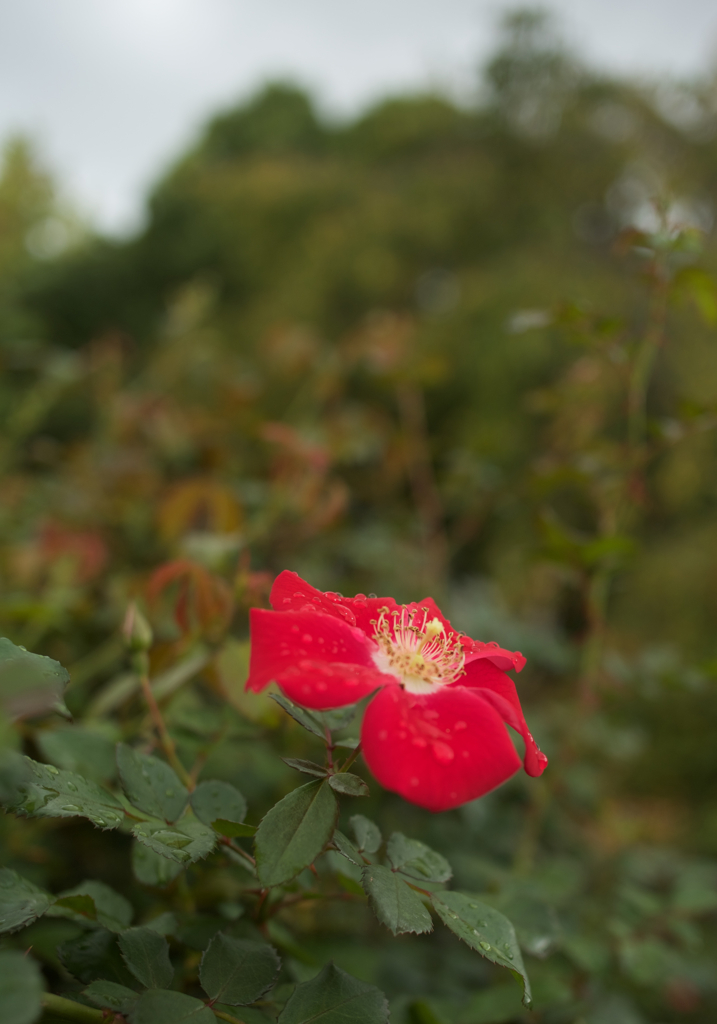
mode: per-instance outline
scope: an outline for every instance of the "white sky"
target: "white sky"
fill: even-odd
[[[383,93],[433,82],[464,89],[477,63],[491,50],[498,14],[517,5],[509,0],[253,0],[0,0],[0,140],[17,129],[32,135],[74,199],[107,230],[126,230],[140,221],[143,192],[189,141],[206,116],[248,94],[268,78],[291,77],[312,88],[327,111],[351,113]],[[546,5],[561,15],[567,35],[593,64],[632,74],[689,76],[707,67],[717,55],[717,0],[553,0]]]

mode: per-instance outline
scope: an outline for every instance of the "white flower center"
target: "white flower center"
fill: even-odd
[[[403,687],[410,692],[420,694],[428,693],[437,687],[452,683],[464,673],[464,653],[458,638],[446,636],[443,624],[436,618],[428,620],[428,609],[418,609],[410,612],[405,608],[392,612],[383,607],[377,620],[371,620],[375,627],[374,638],[380,648],[373,656],[375,664],[381,671],[396,676]]]

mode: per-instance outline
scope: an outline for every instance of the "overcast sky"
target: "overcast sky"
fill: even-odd
[[[510,0],[259,0],[0,0],[0,140],[18,129],[36,138],[49,165],[58,172],[69,194],[108,231],[127,230],[141,219],[143,193],[164,167],[185,146],[208,114],[248,94],[268,78],[293,78],[312,89],[326,110],[339,114],[352,113],[381,94],[432,82],[464,90],[477,63],[490,51],[500,11],[521,6]],[[554,0],[546,5],[561,15],[566,35],[593,64],[629,74],[690,76],[717,61],[717,0]]]

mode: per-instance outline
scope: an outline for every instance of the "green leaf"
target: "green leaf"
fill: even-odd
[[[354,978],[330,962],[315,978],[296,987],[280,1016],[278,1024],[386,1024],[389,1019],[388,1003],[384,995],[378,988]]]
[[[337,773],[329,777],[329,783],[334,791],[344,795],[353,796],[369,796],[370,792],[366,783],[358,776],[348,773]]]
[[[287,765],[303,773],[322,778],[326,776],[328,771],[326,767],[312,761],[303,759],[287,758],[281,758]]]
[[[57,907],[66,907],[69,911],[95,920],[110,931],[117,932],[125,930],[131,923],[134,911],[131,904],[124,897],[102,882],[95,880],[86,880],[76,886],[59,894]],[[92,902],[94,909],[94,918],[87,902],[89,898]]]
[[[364,863],[359,852],[347,837],[337,829],[333,834],[332,841],[335,845],[338,851],[347,859],[356,866],[363,867]]]
[[[7,803],[7,808],[21,815],[48,817],[86,817],[101,829],[114,829],[123,821],[124,813],[122,806],[114,796],[95,783],[77,774],[33,761],[29,758],[22,758],[15,763],[17,771],[13,779],[13,791]]]
[[[108,1009],[125,1015],[130,1012],[139,997],[137,992],[114,982],[103,980],[98,980],[89,985],[82,994],[92,1003],[102,1009]]]
[[[418,895],[400,876],[389,869],[379,865],[367,865],[362,871],[362,885],[369,898],[369,902],[378,920],[389,928],[394,934],[431,932],[433,928],[431,916]]]
[[[219,932],[212,940],[202,958],[199,977],[202,988],[212,1000],[233,1006],[248,1004],[258,999],[274,986],[280,967],[280,960],[274,949],[269,945],[231,937]]]
[[[280,694],[273,694],[268,695],[298,723],[308,731],[323,741],[325,740],[325,731],[322,724],[310,713]]]
[[[38,966],[34,960],[15,950],[5,950],[0,952],[0,1003],[2,1024],[32,1024],[40,1017],[42,1010],[42,995],[44,988],[42,976]]]
[[[216,832],[197,820],[186,819],[179,823],[171,825],[160,822],[141,822],[136,824],[132,831],[137,840],[158,854],[183,865],[203,859],[213,850],[216,840]]]
[[[219,819],[211,823],[215,831],[222,835],[230,838],[241,837],[251,837],[255,835],[257,830],[256,826]]]
[[[42,730],[35,733],[34,739],[44,759],[59,768],[70,771],[97,782],[113,780],[116,775],[115,743],[104,735],[76,725],[64,725],[50,730]]]
[[[129,1024],[201,1024],[216,1024],[216,1018],[210,1009],[198,999],[179,992],[155,989],[142,993],[129,1015]]]
[[[0,932],[11,932],[26,926],[44,914],[54,901],[55,898],[9,868],[0,868]]]
[[[97,979],[110,980],[130,987],[135,980],[126,967],[120,953],[115,934],[103,928],[95,928],[85,932],[79,936],[60,943],[57,948],[57,953],[62,964],[73,976],[86,985]]]
[[[213,822],[220,819],[224,821],[243,822],[247,809],[246,800],[239,790],[229,783],[217,780],[201,782],[191,795],[190,800],[192,808],[197,818],[206,825],[212,826]]]
[[[159,888],[163,888],[173,881],[184,869],[184,864],[161,855],[142,843],[135,840],[132,845],[131,860],[134,876],[142,884]]]
[[[171,767],[158,759],[141,753],[120,742],[116,749],[117,764],[122,787],[127,797],[133,805],[148,814],[168,822],[175,822],[185,809],[189,794]]]
[[[141,984],[148,988],[164,988],[170,985],[175,974],[169,956],[169,946],[165,938],[152,929],[145,927],[135,927],[127,930],[121,934],[118,941],[123,958],[130,971]]]
[[[420,881],[447,882],[452,876],[452,870],[450,865],[444,857],[421,842],[407,837],[401,833],[395,832],[390,837],[387,844],[387,855],[392,867],[408,877]]]
[[[325,781],[317,781],[309,783],[293,791],[276,804],[263,818],[257,831],[255,840],[258,876],[262,884],[270,886],[288,881],[313,862],[331,839],[338,816],[338,806],[335,796]]]
[[[324,725],[331,731],[338,731],[348,726],[355,717],[357,709],[357,704],[353,704],[325,711],[316,711],[312,712],[313,717],[322,725]]]
[[[375,824],[363,815],[357,814],[348,819],[357,842],[358,850],[369,854],[377,852],[381,845],[382,839],[381,832]]]
[[[0,708],[9,719],[14,720],[42,715],[52,710],[59,710],[66,714],[62,696],[70,675],[59,663],[51,658],[31,653],[4,638],[0,638]]]
[[[82,918],[93,921],[97,921],[97,913],[94,901],[89,895],[73,895],[58,898],[53,905],[53,916],[67,916],[73,919]],[[70,911],[67,915],[58,913],[65,910]]]
[[[433,906],[445,924],[461,939],[487,959],[500,966],[508,968],[523,985],[523,1003],[529,1007],[532,1002],[530,984],[512,923],[500,912],[471,896],[458,892],[451,891],[432,894]]]

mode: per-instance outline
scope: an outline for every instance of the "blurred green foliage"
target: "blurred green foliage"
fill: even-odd
[[[156,632],[150,660],[154,690],[186,768],[236,784],[248,799],[252,824],[293,784],[276,753],[314,757],[311,744],[269,700],[245,694],[247,608],[265,602],[273,574],[290,567],[324,589],[386,593],[407,601],[431,592],[466,633],[522,650],[530,660],[519,686],[533,730],[552,761],[541,781],[520,779],[463,810],[434,818],[372,788],[370,815],[447,854],[460,884],[507,914],[516,924],[536,998],[533,1015],[521,1008],[519,990],[446,934],[391,939],[361,905],[299,905],[277,917],[271,938],[285,956],[283,985],[309,980],[329,960],[388,993],[395,1022],[630,1024],[714,1020],[717,886],[717,669],[713,624],[717,615],[715,252],[712,224],[717,195],[717,89],[713,80],[646,87],[601,77],[564,49],[548,21],[526,13],[510,19],[474,103],[461,105],[438,93],[388,99],[349,124],[329,124],[299,89],[279,83],[216,118],[149,196],[146,227],[129,242],[81,236],[24,143],[7,146],[0,181],[0,407],[3,413],[0,633],[69,667],[68,706],[77,724],[25,712],[3,734],[49,764],[111,780],[116,740],[154,744],[152,726],[119,636],[127,602],[141,600]],[[194,869],[163,887],[142,885],[131,869],[128,836],[96,832],[87,823],[20,820],[2,819],[3,864],[55,893],[93,877],[125,893],[143,922],[163,911],[181,914],[186,944],[200,950],[236,907],[240,888],[228,864]],[[42,919],[29,939],[57,993],[75,990],[54,949],[78,934],[73,921]]]

